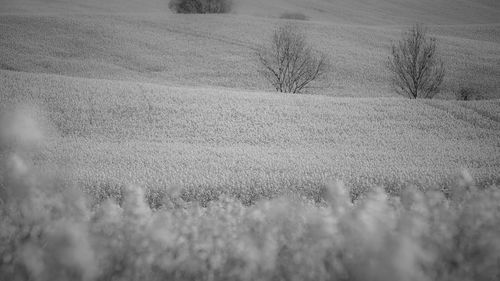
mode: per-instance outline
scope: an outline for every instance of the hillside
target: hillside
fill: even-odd
[[[93,192],[130,182],[155,188],[180,186],[197,196],[212,196],[223,190],[250,201],[254,196],[270,196],[280,193],[293,192],[313,196],[325,182],[337,178],[345,181],[358,192],[376,183],[395,189],[410,183],[423,187],[445,182],[463,168],[467,168],[480,183],[484,184],[496,181],[500,170],[499,152],[500,128],[500,101],[455,102],[410,100],[387,98],[370,99],[340,98],[301,95],[297,96],[207,88],[170,87],[139,83],[73,78],[51,75],[39,75],[2,71],[0,77],[1,104],[7,106],[13,101],[40,105],[46,119],[54,125],[59,137],[49,136],[40,153],[34,156],[35,164],[51,171],[71,170],[74,178]]]
[[[417,21],[424,22],[428,24],[479,24],[498,23],[500,16],[500,3],[495,0],[421,0],[417,1],[411,0],[373,0],[369,1],[359,0],[233,0],[234,4],[233,14],[278,18],[283,12],[299,12],[304,14],[312,20],[372,25],[377,24],[411,24]],[[74,0],[0,0],[0,13],[56,14],[67,13],[94,14],[139,14],[143,13],[152,14],[169,14],[168,5],[168,0],[88,0],[84,1]]]
[[[258,74],[259,67],[255,53],[258,47],[268,41],[273,30],[282,20],[236,15],[164,15],[160,14],[110,15],[35,15],[0,15],[2,34],[0,38],[0,69],[38,73],[49,73],[69,76],[154,83],[168,85],[209,86],[257,90],[273,90]],[[322,88],[316,89],[311,93],[335,96],[358,97],[391,97],[398,96],[391,91],[388,74],[384,66],[390,42],[398,39],[404,27],[388,26],[371,26],[317,22],[298,22],[299,27],[307,33],[311,44],[328,55],[332,65],[328,79],[319,84]],[[439,39],[439,52],[446,62],[447,72],[442,98],[450,98],[460,85],[470,85],[481,89],[485,97],[498,98],[500,85],[500,47],[499,24],[483,24],[479,25],[448,25],[431,27],[432,33]]]
[[[398,97],[390,88],[384,64],[390,42],[398,39],[404,26],[396,25],[398,19],[376,13],[381,10],[403,15],[432,7],[436,12],[446,6],[447,1],[422,2],[418,7],[407,1],[375,1],[376,10],[369,16],[365,14],[369,6],[363,1],[312,1],[237,2],[234,13],[229,15],[176,15],[163,10],[163,1],[138,2],[129,0],[73,2],[69,0],[36,2],[31,0],[3,1],[1,17],[0,58],[2,103],[22,100],[41,105],[48,120],[62,138],[52,138],[36,161],[73,168],[76,178],[90,187],[107,181],[134,182],[151,186],[177,185],[196,190],[234,190],[261,189],[263,194],[278,192],[272,189],[312,191],[330,178],[340,178],[358,187],[369,186],[374,182],[388,185],[441,183],[465,166],[481,181],[490,182],[498,175],[498,100],[466,103],[438,101],[409,101]],[[442,98],[453,98],[453,93],[461,85],[478,87],[489,98],[498,98],[500,85],[500,23],[496,23],[486,14],[479,19],[476,12],[455,21],[465,8],[498,11],[496,2],[472,2],[463,0],[438,19],[427,19],[433,35],[437,36],[448,69]],[[261,12],[294,11],[297,6],[312,12],[319,4],[329,6],[328,20],[313,16],[311,21],[296,22],[314,46],[328,54],[332,64],[330,76],[310,93],[321,94],[295,96],[275,94],[259,74],[254,52],[270,37],[274,27],[284,21]],[[370,25],[361,24],[355,19],[362,19]]]
[[[273,17],[277,17],[284,12],[300,12],[313,20],[328,21],[338,23],[376,25],[411,24],[418,21],[433,25],[438,24],[475,24],[498,23],[500,16],[500,2],[493,0],[417,0],[369,0],[294,0],[236,0],[236,13]]]

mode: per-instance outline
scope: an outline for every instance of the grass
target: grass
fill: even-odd
[[[341,183],[325,186],[317,203],[298,197],[264,200],[246,208],[239,200],[226,196],[203,207],[183,200],[174,188],[167,190],[159,205],[154,208],[148,203],[143,189],[132,186],[124,186],[120,200],[112,196],[92,207],[88,197],[78,189],[31,167],[24,152],[42,142],[36,123],[22,112],[12,115],[2,115],[0,131],[0,259],[0,278],[11,280],[253,280],[489,280],[499,277],[500,230],[498,226],[500,189],[494,186],[479,190],[470,175],[465,172],[457,178],[447,198],[441,191],[429,189],[423,192],[408,188],[399,197],[389,197],[381,188],[375,188],[353,204],[346,190]]]
[[[286,12],[282,14],[281,14],[279,18],[281,19],[296,20],[308,20],[308,17],[305,15],[299,12]]]
[[[337,0],[333,1],[311,0],[256,0],[252,1],[242,0],[235,0],[233,13],[239,15],[248,15],[262,17],[271,17],[275,18],[287,11],[296,11],[309,15],[312,20],[338,23],[361,24],[367,25],[412,24],[419,20],[430,24],[481,24],[498,22],[499,6],[496,1],[486,0],[465,0],[461,1],[439,0],[424,0],[417,2],[406,0],[393,1],[389,0],[375,0],[368,3],[357,0]],[[49,14],[141,14],[169,16],[168,2],[161,0],[108,0],[104,2],[97,0],[88,0],[83,3],[76,0],[47,0],[42,2],[34,0],[2,0],[2,7],[0,13]]]
[[[233,195],[249,203],[261,198],[271,198],[291,192],[314,198],[325,183],[334,179],[343,179],[355,197],[375,184],[391,187],[396,194],[402,186],[413,184],[423,187],[433,184],[449,184],[449,177],[466,167],[483,186],[494,183],[498,176],[499,102],[495,101],[460,102],[456,101],[414,101],[393,98],[375,99],[334,98],[322,96],[297,96],[228,90],[220,88],[198,88],[163,86],[137,83],[3,72],[0,77],[3,89],[2,104],[29,103],[40,106],[46,119],[56,125],[54,129],[61,137],[51,137],[36,159],[37,165],[59,166],[73,168],[73,178],[91,190],[98,182],[108,182],[112,186],[133,182],[149,188],[183,187],[187,197],[210,200],[222,193]]]
[[[269,40],[272,32],[279,19],[261,19],[232,15],[167,15],[65,15],[58,15],[1,15],[0,22],[3,26],[3,36],[0,40],[0,64],[3,69],[39,73],[49,73],[80,77],[142,82],[171,85],[208,86],[258,90],[274,90],[258,73],[259,66],[255,49]],[[310,43],[329,56],[332,66],[327,82],[319,84],[311,93],[335,96],[358,97],[397,97],[396,93],[391,90],[389,73],[385,68],[390,43],[400,37],[402,28],[398,26],[367,26],[347,24],[338,25],[312,21],[295,23],[307,33]],[[486,98],[498,98],[499,78],[498,60],[499,40],[496,35],[498,24],[464,26],[432,26],[431,31],[439,39],[439,52],[446,64],[447,73],[441,98],[454,99],[459,86],[469,82],[481,86]]]

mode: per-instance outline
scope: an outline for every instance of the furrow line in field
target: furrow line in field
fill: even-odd
[[[486,110],[481,109],[474,106],[469,102],[464,102],[466,103],[460,103],[460,106],[464,107],[477,113],[485,118],[490,119],[496,123],[500,123],[500,106],[494,103],[491,103],[492,107],[496,108],[495,112],[497,112],[497,115],[494,114]]]
[[[173,33],[183,34],[195,37],[208,39],[211,40],[217,41],[228,44],[242,47],[251,49],[252,50],[257,50],[256,47],[246,42],[240,41],[241,40],[230,39],[226,37],[221,36],[217,36],[213,34],[202,34],[202,33],[186,29],[187,28],[182,29],[178,28],[169,27],[165,29]]]
[[[473,127],[492,130],[500,130],[500,123],[469,108],[460,106],[455,103],[451,103],[448,101],[423,101],[423,103],[429,106],[439,110],[447,113],[451,117],[456,120],[461,121],[468,124]]]

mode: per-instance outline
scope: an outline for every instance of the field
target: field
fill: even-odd
[[[5,70],[55,74],[80,77],[131,81],[182,86],[211,86],[266,91],[273,90],[258,73],[257,49],[268,41],[276,25],[283,21],[275,19],[256,19],[248,16],[226,15],[111,15],[89,14],[36,16],[21,14],[0,16],[3,36],[0,40],[0,68]],[[376,25],[334,24],[311,21],[295,23],[307,33],[308,38],[317,49],[326,53],[332,64],[328,79],[320,83],[321,88],[309,92],[338,97],[399,97],[391,89],[385,63],[388,57],[390,43],[400,37],[402,29],[399,25],[380,26]],[[499,98],[500,37],[498,31],[500,24],[490,23],[478,25],[436,25],[430,27],[440,43],[440,51],[446,64],[447,73],[441,98],[454,99],[454,94],[460,86],[478,87],[486,98]]]
[[[75,1],[0,0],[0,275],[0,280],[450,280],[493,280],[500,277],[500,230],[497,224],[500,213],[500,4],[491,0],[360,1],[236,0],[232,13],[223,15],[181,15],[168,12],[167,1],[147,0]],[[275,93],[260,75],[256,52],[269,39],[275,27],[286,21],[278,18],[283,12],[303,13],[309,20],[293,22],[316,48],[326,53],[331,63],[327,78],[303,95]],[[394,93],[389,82],[390,76],[385,66],[390,46],[415,21],[425,22],[436,39],[447,70],[442,92],[432,100],[411,100]],[[475,101],[454,101],[457,90],[465,85],[478,89],[484,99]]]
[[[441,183],[463,169],[468,169],[479,181],[491,184],[500,168],[498,151],[500,136],[499,110],[500,103],[496,101],[456,102],[433,100],[423,102],[398,98],[334,98],[319,96],[274,94],[217,88],[192,88],[62,77],[53,75],[39,75],[4,72],[0,79],[10,94],[2,104],[23,103],[39,105],[60,135],[48,140],[41,154],[35,158],[38,164],[48,163],[71,167],[78,180],[91,187],[96,185],[95,178],[117,185],[131,182],[157,188],[178,185],[196,193],[196,198],[224,191],[237,196],[252,196],[244,200],[253,200],[259,196],[268,197],[288,191],[298,191],[313,197],[327,181],[340,179],[358,188],[375,184],[402,186],[410,183],[424,186],[434,183]]]

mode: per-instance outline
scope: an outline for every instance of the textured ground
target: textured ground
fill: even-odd
[[[40,105],[46,119],[51,121],[59,137],[49,137],[41,152],[35,156],[35,163],[52,169],[54,164],[70,169],[78,181],[89,187],[101,182],[118,185],[132,182],[155,188],[181,186],[198,194],[224,191],[241,196],[270,196],[288,191],[297,191],[313,196],[325,182],[340,178],[359,190],[377,183],[398,188],[409,183],[421,186],[443,183],[463,168],[468,169],[479,182],[494,182],[500,170],[500,102],[496,101],[459,102],[431,100],[426,101],[391,98],[334,98],[322,96],[276,94],[230,90],[219,88],[194,88],[64,77],[53,75],[36,75],[2,71],[0,77],[2,91],[11,95],[2,97],[2,104],[14,102]]]
[[[424,22],[428,24],[475,24],[498,23],[500,4],[495,0],[421,0],[417,1],[409,0],[373,0],[369,1],[359,0],[233,0],[234,4],[232,14],[276,18],[286,12],[293,12],[302,13],[312,20],[372,25],[397,24],[412,24],[417,21]],[[101,14],[169,14],[168,5],[168,0],[88,0],[84,1],[72,0],[0,0],[0,12],[7,13],[47,14],[62,13]]]
[[[386,97],[397,96],[391,90],[385,64],[390,43],[398,39],[406,25],[419,21],[428,25],[432,34],[438,38],[440,54],[445,61],[447,72],[442,98],[453,98],[459,86],[472,86],[480,89],[485,97],[499,98],[500,78],[500,7],[496,1],[420,1],[416,3],[406,0],[395,1],[379,0],[368,4],[363,1],[295,1],[291,0],[259,1],[236,0],[234,13],[227,15],[173,15],[167,8],[166,1],[153,0],[143,1],[133,0],[87,1],[63,0],[59,1],[1,0],[0,21],[2,29],[0,40],[0,69],[39,73],[49,73],[81,77],[195,86],[218,86],[243,89],[272,90],[259,75],[255,52],[259,47],[267,42],[275,26],[284,22],[277,17],[284,12],[303,12],[311,21],[296,21],[297,25],[308,34],[308,39],[314,47],[326,53],[332,65],[332,70],[327,80],[317,85],[323,87],[309,92],[335,96],[358,97]]]
[[[92,188],[100,184],[134,182],[152,187],[178,185],[194,191],[228,190],[232,193],[266,196],[285,191],[314,192],[329,179],[340,178],[359,188],[377,183],[395,187],[409,183],[439,184],[463,168],[468,168],[479,181],[490,182],[498,178],[500,161],[499,137],[500,39],[499,6],[496,1],[422,1],[418,2],[377,0],[369,5],[363,1],[236,1],[235,11],[229,15],[175,15],[168,11],[165,1],[140,2],[128,0],[74,2],[70,0],[54,1],[3,1],[0,12],[0,89],[2,105],[26,101],[39,107],[54,133],[35,160],[37,164],[68,168],[77,180]],[[439,41],[439,52],[446,62],[447,74],[443,92],[438,98],[450,99],[459,86],[475,86],[490,100],[464,103],[453,101],[410,101],[395,94],[388,83],[389,77],[384,65],[389,46],[414,19],[425,22]],[[302,12],[311,20],[296,22],[316,48],[328,54],[332,67],[329,77],[320,83],[324,88],[312,90],[316,95],[291,96],[274,93],[258,73],[255,52],[269,38],[282,12]]]

